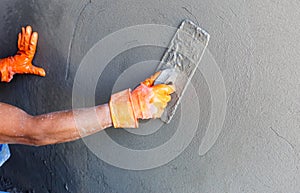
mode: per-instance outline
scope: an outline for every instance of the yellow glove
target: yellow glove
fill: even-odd
[[[171,94],[175,91],[174,87],[166,84],[153,85],[155,79],[159,76],[160,72],[158,72],[143,82],[133,91],[129,89],[122,91],[111,96],[111,99],[109,104],[111,113],[112,121],[115,128],[138,128],[138,119],[143,119],[160,118],[167,104],[171,99]]]

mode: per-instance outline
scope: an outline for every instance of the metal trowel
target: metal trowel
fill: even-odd
[[[184,93],[194,74],[200,62],[205,51],[209,41],[210,35],[191,21],[187,20],[184,20],[175,34],[169,45],[167,50],[164,55],[156,71],[161,71],[161,73],[156,80],[154,84],[171,84],[175,86],[176,92],[172,94],[172,99],[169,103],[164,112],[161,118],[162,122],[169,123],[173,117]]]

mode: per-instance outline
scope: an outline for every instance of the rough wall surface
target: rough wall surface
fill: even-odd
[[[11,145],[12,157],[0,170],[0,175],[10,179],[14,185],[26,189],[33,189],[37,192],[148,192],[170,192],[187,193],[198,192],[263,193],[300,192],[299,152],[300,148],[299,114],[300,110],[300,73],[299,56],[300,41],[299,10],[300,2],[295,0],[283,1],[258,0],[248,1],[231,0],[227,1],[211,0],[154,0],[150,1],[116,0],[70,0],[60,1],[56,0],[42,1],[2,0],[0,8],[0,56],[4,57],[16,51],[17,34],[21,26],[29,24],[40,34],[37,54],[34,63],[43,67],[47,72],[47,78],[31,76],[16,76],[10,84],[0,84],[0,101],[15,105],[34,115],[71,108],[72,86],[76,70],[83,56],[95,43],[110,33],[129,26],[149,23],[164,24],[177,27],[184,17],[197,21],[211,34],[209,48],[222,72],[226,87],[228,106],[224,127],[215,145],[206,155],[201,157],[197,154],[201,132],[199,131],[187,149],[178,157],[166,165],[155,169],[143,171],[130,171],[117,168],[102,161],[89,151],[81,140],[64,144],[41,147],[30,147],[18,145]],[[111,63],[134,63],[147,59],[159,60],[163,53],[163,49],[143,48],[132,50],[117,57]],[[124,144],[131,145],[132,139],[111,130],[111,135]],[[204,80],[198,75],[203,97],[208,99],[209,91]],[[101,78],[101,84],[110,86],[114,80],[111,76]],[[207,124],[209,113],[204,112],[199,124]],[[148,145],[160,143],[161,138],[154,138]],[[206,109],[210,106],[204,101],[200,108]],[[107,93],[100,102],[105,102],[111,93]]]

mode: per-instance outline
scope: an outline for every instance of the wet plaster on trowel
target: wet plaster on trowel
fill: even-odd
[[[11,179],[14,184],[25,189],[34,189],[38,192],[195,192],[230,192],[265,193],[284,192],[295,193],[299,191],[299,147],[299,111],[300,57],[298,53],[300,34],[299,24],[300,14],[298,10],[299,1],[279,1],[275,3],[270,1],[220,1],[216,0],[204,1],[195,0],[151,1],[92,1],[92,6],[88,6],[82,11],[87,1],[71,0],[62,2],[55,0],[44,2],[37,1],[3,0],[0,9],[1,21],[0,39],[2,47],[0,53],[3,57],[16,51],[15,45],[17,32],[21,25],[31,24],[40,34],[38,52],[34,62],[45,68],[48,73],[46,78],[30,76],[18,76],[9,84],[0,84],[0,101],[16,105],[33,114],[37,114],[71,108],[71,97],[72,81],[82,57],[100,39],[113,32],[128,26],[149,23],[167,24],[176,28],[185,17],[193,18],[186,8],[192,13],[201,26],[211,34],[209,49],[221,70],[226,86],[228,107],[223,130],[215,145],[205,156],[200,157],[197,153],[202,136],[200,128],[191,144],[179,157],[162,167],[145,171],[128,171],[114,167],[100,160],[88,150],[81,141],[58,145],[37,148],[22,146],[11,146],[12,158],[0,170],[0,175]],[[195,77],[202,111],[199,124],[205,131],[209,117],[209,89],[200,73]],[[163,50],[158,54],[146,51],[133,50],[122,55],[111,63],[118,62],[121,67],[129,61],[135,63],[150,55],[158,61],[163,54]],[[113,77],[102,78],[103,84],[113,86]],[[116,134],[123,143],[131,144],[128,137]],[[148,143],[152,145],[161,143],[159,136]],[[70,68],[68,80],[65,81],[66,69]],[[68,53],[70,53],[69,64],[67,68]],[[107,92],[104,97],[110,97]]]

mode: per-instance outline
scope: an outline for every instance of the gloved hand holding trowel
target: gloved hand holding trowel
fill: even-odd
[[[159,118],[162,114],[167,104],[171,99],[170,94],[174,92],[174,87],[163,84],[153,86],[154,81],[159,74],[159,72],[142,82],[133,92],[129,89],[112,95],[110,103],[90,108],[58,112],[37,116],[31,116],[18,108],[7,104],[0,103],[0,144],[12,144],[43,145],[59,143],[70,141],[93,134],[106,128],[112,126],[116,128],[124,127],[129,128],[134,128],[138,127],[138,119],[144,119]],[[19,50],[15,56],[6,58],[0,60],[0,76],[2,81],[7,82],[11,81],[14,74],[25,74],[23,73],[45,76],[45,71],[41,68],[33,67],[32,62],[36,49],[38,34],[32,31],[31,27],[22,28],[22,33],[19,34],[18,46]]]

